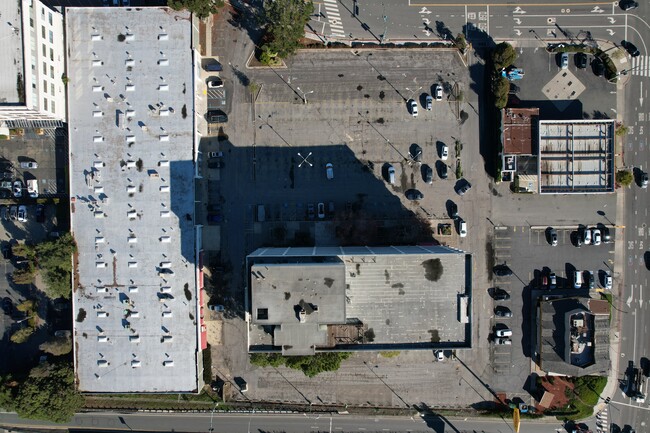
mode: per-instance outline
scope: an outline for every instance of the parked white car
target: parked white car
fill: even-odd
[[[411,99],[408,104],[410,112],[413,117],[417,117],[418,115],[418,110],[417,103],[415,100]]]

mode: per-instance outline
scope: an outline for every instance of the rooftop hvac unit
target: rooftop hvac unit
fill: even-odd
[[[127,59],[125,62],[125,66],[135,66],[135,60],[133,59]]]
[[[104,218],[105,216],[104,212],[102,211],[95,211],[94,213],[94,217],[97,218]]]
[[[100,168],[104,167],[104,163],[101,161],[94,161],[93,163],[93,167],[96,168]]]
[[[167,360],[163,362],[163,366],[166,367],[173,367],[174,365],[174,361],[171,360]]]
[[[133,135],[130,135],[126,136],[126,142],[128,143],[132,143],[136,141],[136,137]]]
[[[139,335],[132,335],[130,336],[129,337],[129,341],[132,342],[140,342],[140,338]]]
[[[172,262],[166,261],[165,262],[161,262],[160,265],[161,268],[165,268],[168,269],[172,267]]]
[[[94,136],[93,138],[93,142],[97,143],[98,142],[103,142],[103,136]]]
[[[164,33],[158,35],[158,40],[163,41],[167,41],[169,38],[168,34]]]
[[[164,218],[169,218],[170,216],[170,211],[161,211],[160,214],[161,217]]]
[[[101,111],[93,111],[93,117],[97,118],[102,117],[103,117],[103,112]]]
[[[133,368],[137,368],[141,367],[141,361],[137,360],[132,360],[131,363],[131,367]]]
[[[169,89],[169,85],[167,84],[162,84],[158,86],[158,90],[161,91],[168,91]]]
[[[107,267],[107,263],[105,262],[96,262],[96,268],[105,268]]]
[[[102,360],[98,360],[97,363],[98,367],[102,367],[103,368],[108,367],[108,361],[106,360],[100,359]]]
[[[163,66],[168,66],[169,64],[169,60],[167,59],[159,59],[158,61],[158,65]]]
[[[167,185],[162,185],[164,186],[160,186],[159,191],[165,193],[169,193],[170,191],[170,187]]]
[[[162,313],[162,317],[165,318],[169,318],[173,317],[172,311],[165,311],[163,312]]]
[[[129,160],[129,162],[128,160],[126,164],[127,166],[127,167],[131,168],[135,168],[136,166],[136,162],[131,160]]]
[[[172,342],[173,340],[173,336],[169,335],[164,335],[162,339],[164,343]]]
[[[131,236],[129,237],[128,238],[128,243],[137,243],[137,237]]]
[[[136,111],[132,109],[128,109],[127,111],[126,109],[126,116],[130,118],[135,116],[136,112]]]
[[[159,137],[159,141],[164,142],[168,142],[169,140],[169,135],[160,135]]]
[[[130,186],[127,186],[127,193],[133,193],[137,192],[137,187],[132,185],[128,185]]]
[[[127,41],[133,41],[135,38],[133,34],[126,34],[125,39]]]
[[[160,110],[159,115],[162,116],[169,116],[169,112],[170,113],[168,109],[162,109],[164,110]]]
[[[98,34],[92,34],[91,37],[91,41],[100,41],[102,40],[102,36]]]
[[[129,288],[129,292],[132,293],[137,293],[139,289],[138,288],[137,286],[130,286]]]
[[[171,241],[171,237],[169,236],[163,236],[160,238],[160,242],[163,243],[170,243]]]
[[[96,290],[97,293],[108,293],[108,288],[104,287],[97,287]]]
[[[106,336],[101,335],[97,337],[97,341],[100,342],[108,342],[108,337]]]
[[[162,160],[160,161],[159,162],[159,166],[164,167],[169,167],[170,163],[169,160]]]
[[[131,92],[135,91],[135,85],[133,84],[129,84],[125,86],[125,90],[128,92]]]
[[[131,311],[130,317],[135,318],[139,318],[140,316],[139,317],[139,312],[137,311]]]
[[[129,210],[127,214],[128,218],[132,220],[137,218],[137,214],[136,210]]]
[[[97,186],[95,187],[94,188],[94,192],[97,194],[104,193],[104,188],[101,186]]]
[[[99,60],[93,60],[92,62],[92,66],[94,67],[98,67],[103,65],[103,61]]]
[[[170,286],[163,286],[165,287],[161,287],[160,291],[163,293],[171,293],[172,289]]]
[[[128,265],[129,268],[137,268],[138,266],[138,262],[129,262]]]
[[[100,318],[104,318],[108,317],[108,313],[104,311],[97,311],[97,317]]]
[[[95,237],[95,242],[96,244],[105,243],[105,238],[103,237]]]

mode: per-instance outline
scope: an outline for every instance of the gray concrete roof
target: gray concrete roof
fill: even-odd
[[[614,119],[605,120],[543,121],[539,122],[539,179],[540,193],[593,193],[614,192]]]
[[[332,324],[345,322],[345,267],[342,262],[334,263],[267,264],[255,265],[251,266],[251,286],[253,295],[252,304],[252,315],[254,324],[271,324],[300,323],[299,310],[305,311],[302,323],[317,323]],[[263,309],[267,314],[267,319],[261,318],[258,313]]]
[[[273,317],[273,323],[283,320],[282,327],[274,330],[274,346],[308,344],[304,347],[323,346],[329,341],[331,345],[337,331],[331,328],[328,341],[324,327],[305,326],[289,338],[289,332],[304,324],[295,325],[298,321],[294,308],[296,304],[292,292],[280,288],[285,279],[273,277],[263,284],[270,287],[263,293],[257,290],[259,271],[273,263],[282,263],[272,274],[291,275],[295,273],[305,280],[299,284],[321,287],[327,275],[323,272],[329,269],[330,283],[339,284],[340,278],[330,277],[340,272],[339,263],[343,263],[344,305],[337,296],[334,306],[345,314],[345,323],[351,326],[362,326],[366,335],[373,335],[366,339],[365,350],[373,344],[385,351],[390,345],[400,345],[400,349],[442,347],[469,347],[471,324],[460,323],[460,296],[471,294],[471,261],[466,253],[442,246],[393,246],[389,247],[324,247],[302,248],[261,248],[250,254],[248,258],[251,269],[251,304],[254,325],[262,324],[256,319],[257,307],[262,304],[272,305],[277,309],[285,308],[288,313],[281,318]],[[251,346],[262,345],[268,350],[268,341],[262,337],[258,326],[251,326],[249,339]],[[428,261],[440,261],[443,272],[435,282],[427,273]],[[347,351],[360,347],[352,336]],[[283,273],[278,271],[290,263],[289,271]],[[320,324],[344,323],[318,320]],[[303,335],[306,328],[312,332],[310,336]],[[268,270],[263,270],[264,277],[268,280]],[[318,316],[320,320],[321,301]]]
[[[112,8],[67,8],[68,97],[69,105],[71,219],[73,232],[79,248],[74,295],[75,321],[75,365],[80,390],[90,392],[181,392],[197,390],[198,315],[194,216],[193,83],[190,15],[165,8]]]
[[[17,91],[17,75],[21,74],[24,80],[22,25],[22,18],[20,6],[20,2],[14,1],[0,1],[0,15],[1,19],[0,32],[0,58],[3,66],[0,70],[0,104],[12,103],[13,104],[19,103],[19,95]]]

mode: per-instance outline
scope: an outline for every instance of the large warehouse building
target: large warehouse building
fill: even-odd
[[[193,59],[189,13],[163,8],[68,8],[66,15],[69,118],[70,126],[70,162],[71,227],[78,245],[73,282],[75,369],[79,391],[88,392],[197,392],[199,384],[200,307],[197,295],[197,231],[194,225],[194,130],[193,109]]]

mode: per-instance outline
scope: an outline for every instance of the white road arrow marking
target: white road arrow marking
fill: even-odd
[[[642,86],[643,81],[640,81],[640,92],[639,103],[641,107],[643,104],[643,99],[644,99],[642,95],[643,95],[643,84]]]
[[[521,19],[518,18],[514,18],[514,20],[518,26],[519,25],[521,24]]]
[[[521,36],[521,31],[519,29],[515,29],[514,31],[517,36]]]
[[[614,24],[616,22],[615,18],[610,16],[611,17],[608,17],[609,22],[612,24]]]
[[[628,308],[631,306],[631,303],[633,299],[634,284],[630,285],[630,295],[626,300],[626,304]]]
[[[615,32],[611,29],[606,29],[606,30],[609,34],[611,36],[615,34]]]
[[[424,34],[428,37],[429,37],[431,33],[427,30],[423,30]]]
[[[521,7],[516,7],[513,12],[514,13],[520,14],[524,14],[527,12],[523,10],[522,11]]]
[[[422,8],[419,13],[422,14],[430,14],[433,13],[426,8],[427,7],[422,7]]]
[[[428,18],[424,18],[423,21],[427,26],[430,24],[430,20]]]
[[[595,13],[603,13],[604,11],[605,10],[601,9],[597,6],[595,6],[593,10],[590,12]]]

